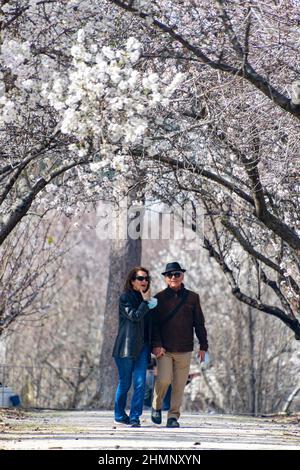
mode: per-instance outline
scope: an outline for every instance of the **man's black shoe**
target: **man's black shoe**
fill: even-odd
[[[161,424],[162,419],[162,415],[161,410],[156,410],[152,408],[151,413],[151,419],[154,424]]]
[[[175,428],[181,427],[180,426],[176,418],[168,418],[166,427]]]

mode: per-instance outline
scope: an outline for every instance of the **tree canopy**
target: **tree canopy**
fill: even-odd
[[[0,94],[0,202],[1,206],[0,243],[5,241],[34,204],[72,213],[80,204],[105,198],[119,198],[134,186],[143,198],[161,200],[169,204],[190,202],[204,208],[205,226],[203,244],[224,272],[234,296],[248,305],[280,319],[300,337],[299,311],[300,307],[299,168],[299,70],[297,64],[299,53],[299,6],[296,1],[230,1],[160,0],[104,0],[100,2],[89,0],[2,0]],[[246,257],[250,257],[256,276],[256,295],[248,294],[238,277],[244,259],[236,255],[235,245],[241,246]],[[278,299],[271,305],[265,302],[264,293],[271,289]]]

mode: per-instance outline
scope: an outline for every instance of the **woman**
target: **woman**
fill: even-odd
[[[119,381],[115,398],[115,421],[119,423],[129,424],[133,427],[140,427],[140,422],[139,417],[142,415],[147,367],[150,357],[151,317],[151,311],[157,304],[157,299],[151,297],[149,271],[142,267],[135,267],[129,273],[125,282],[124,291],[120,297],[119,304],[119,328],[113,351],[113,356],[118,369]],[[125,411],[127,398],[127,394],[131,386],[133,380],[134,389],[130,409],[130,415],[128,416]]]

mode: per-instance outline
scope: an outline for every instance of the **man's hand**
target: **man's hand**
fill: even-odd
[[[198,354],[198,358],[200,359],[200,362],[204,362],[205,358],[205,355],[206,351],[200,350]]]
[[[152,352],[156,357],[157,359],[165,355],[166,351],[163,347],[154,347],[152,351]]]

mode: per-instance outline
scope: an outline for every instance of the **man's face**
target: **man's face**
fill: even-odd
[[[182,281],[183,283],[184,276],[183,272],[179,271],[173,271],[166,274],[165,277],[166,282],[169,287],[176,290],[180,288]]]

